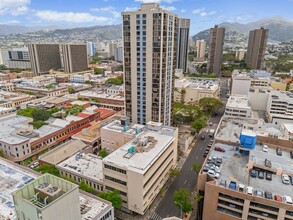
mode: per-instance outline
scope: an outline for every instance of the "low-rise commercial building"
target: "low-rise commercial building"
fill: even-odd
[[[45,97],[52,96],[50,97],[57,96],[62,96],[68,93],[68,89],[64,87],[56,86],[48,87],[37,85],[33,86],[32,84],[20,84],[16,86],[16,91],[20,92],[27,93],[34,95],[37,97]]]
[[[208,97],[215,98],[219,98],[220,91],[220,87],[219,80],[217,79],[202,79],[187,78],[179,80],[175,79],[175,86],[174,99],[176,102],[193,103],[198,103],[201,98]]]
[[[142,132],[145,126],[144,125],[134,124],[130,124],[130,120],[128,117],[124,117],[119,120],[115,120],[102,127],[101,128],[101,145],[102,149],[106,149],[108,152],[112,152],[116,150],[122,146],[123,145],[135,138],[138,134]]]
[[[249,104],[249,101],[247,96],[240,96],[232,95],[234,96],[230,96],[227,102],[225,109],[225,115],[230,116],[239,117],[243,117],[247,118],[251,117],[251,108]]]
[[[168,171],[176,165],[177,159],[178,128],[164,127],[161,123],[149,122],[146,125],[146,130],[142,132],[134,139],[130,141],[103,159],[103,164],[104,186],[106,191],[115,189],[119,190],[123,201],[123,207],[132,212],[143,215],[150,206],[169,177]]]
[[[13,92],[1,91],[0,89],[0,105],[1,107],[12,108],[19,108],[21,104],[27,102],[31,100],[34,100],[36,97],[32,95],[25,94],[21,94]]]
[[[11,108],[1,107],[0,105],[0,118],[6,116],[11,115],[16,113],[16,109],[15,108]]]

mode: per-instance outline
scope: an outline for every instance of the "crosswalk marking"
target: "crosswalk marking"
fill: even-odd
[[[162,220],[162,219],[155,211],[150,218],[150,220]]]

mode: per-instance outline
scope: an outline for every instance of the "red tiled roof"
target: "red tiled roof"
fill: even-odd
[[[86,114],[81,112],[81,113],[78,114],[77,117],[86,118],[90,116],[90,114]]]

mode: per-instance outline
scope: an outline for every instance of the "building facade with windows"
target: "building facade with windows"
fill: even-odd
[[[177,43],[179,22],[178,16],[160,8],[158,4],[153,4],[142,4],[138,11],[122,13],[123,21],[123,36],[124,58],[125,105],[126,116],[130,117],[133,123],[145,124],[149,121],[155,121],[163,123],[165,125],[170,125],[171,121],[171,112],[173,101],[174,77],[176,66]]]

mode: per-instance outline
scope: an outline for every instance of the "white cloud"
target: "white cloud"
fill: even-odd
[[[200,9],[196,9],[191,12],[194,14],[196,14],[203,17],[205,16],[209,16],[214,14],[217,12],[215,11],[206,12],[205,9],[206,8],[198,8]]]
[[[37,11],[35,12],[35,16],[43,20],[55,22],[63,22],[76,23],[80,23],[95,22],[100,23],[111,22],[112,19],[110,18],[104,17],[94,16],[88,13],[84,13],[66,12],[61,12],[46,10],[42,11]]]
[[[185,9],[181,9],[180,12],[182,13],[186,13],[188,11]]]
[[[94,8],[90,9],[91,11],[102,12],[110,12],[115,10],[116,9],[112,6],[108,6],[106,7],[98,8]]]
[[[16,16],[18,15],[27,13],[29,9],[28,6],[29,5],[31,0],[0,0],[0,13],[3,14],[10,14]]]
[[[136,2],[149,3],[162,3],[163,2],[168,3],[172,3],[176,1],[179,1],[177,0],[135,0]]]
[[[137,11],[139,9],[136,7],[126,7],[124,11],[128,11],[126,12],[133,11]]]
[[[173,6],[169,6],[161,5],[162,8],[168,11],[174,11],[177,9]]]

